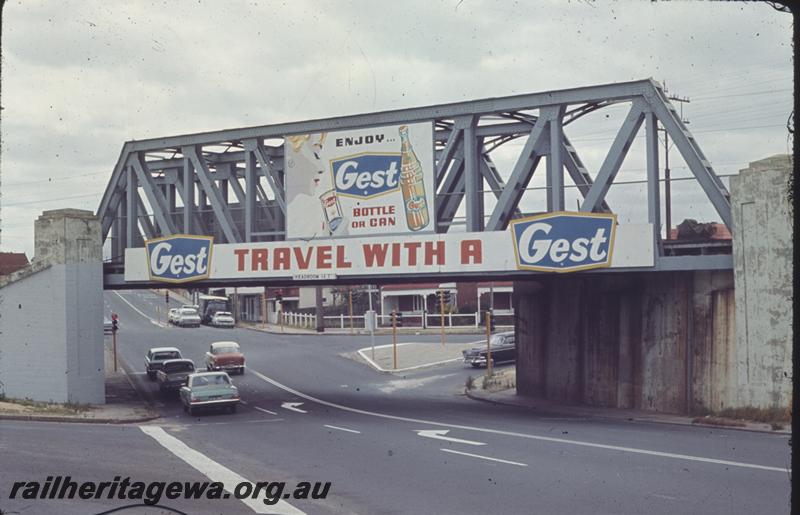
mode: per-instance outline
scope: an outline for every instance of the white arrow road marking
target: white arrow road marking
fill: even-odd
[[[361,434],[361,432],[356,430],[349,429],[325,424],[324,427],[326,427],[337,430],[353,433],[357,434]]]
[[[277,415],[277,413],[271,411],[258,407],[254,407],[254,409],[272,415]]]
[[[307,413],[307,411],[298,408],[298,406],[300,406],[304,403],[300,402],[283,402],[281,405],[282,408],[293,411],[301,413]]]
[[[465,444],[479,446],[487,444],[481,442],[466,440],[444,436],[451,430],[442,429],[440,430],[416,430],[417,434],[420,436],[434,439],[443,440],[455,443]]]
[[[392,420],[459,429],[535,440],[555,443],[603,449],[621,452],[655,456],[667,458],[738,467],[786,473],[791,472],[790,468],[768,466],[688,455],[636,448],[551,437],[486,428],[447,423],[399,416],[369,411],[350,407],[319,399],[298,391],[260,373],[250,368],[252,374],[272,385],[296,396],[318,404],[349,412]]]
[[[232,494],[239,483],[250,481],[231,470],[212,460],[203,454],[189,447],[179,439],[169,434],[162,428],[158,426],[139,426],[142,431],[178,457],[213,481],[222,483],[225,490]],[[257,498],[239,499],[256,513],[263,514],[294,515],[305,515],[305,513],[286,502],[282,500],[271,506],[265,505],[266,493],[262,490]]]
[[[484,456],[463,452],[447,449],[442,448],[441,451],[482,459],[492,461],[525,467],[529,466],[527,464],[495,458]]]

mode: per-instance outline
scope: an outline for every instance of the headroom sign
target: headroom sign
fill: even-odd
[[[335,238],[339,236],[396,234],[433,232],[434,155],[433,148],[433,127],[431,122],[346,131],[292,135],[285,138],[286,187],[287,197],[287,238]]]

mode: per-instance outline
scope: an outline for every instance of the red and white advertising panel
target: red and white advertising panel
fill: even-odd
[[[363,129],[287,136],[284,143],[287,205],[287,235],[289,239],[334,238],[342,236],[433,232],[433,196],[434,192],[433,127],[430,122]]]
[[[586,269],[585,260],[595,258],[597,267],[626,268],[652,267],[654,263],[653,240],[653,227],[649,224],[617,226],[611,233],[593,227],[586,237],[575,237],[576,244],[556,236],[556,228],[548,229],[549,221],[530,219],[531,230],[522,230],[523,238],[515,237],[512,230],[473,233],[421,234],[360,238],[300,240],[294,241],[213,245],[213,258],[208,263],[210,280],[245,279],[333,280],[339,277],[404,275],[412,277],[443,273],[496,273],[531,270],[530,260],[540,259],[544,262],[569,263],[578,269]],[[149,255],[146,248],[126,249],[125,281],[132,282],[153,280],[150,267],[171,268],[177,259],[184,264],[191,261],[189,257],[176,254],[165,244],[161,253]],[[568,272],[568,267],[551,271]]]

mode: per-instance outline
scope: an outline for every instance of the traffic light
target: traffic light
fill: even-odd
[[[443,290],[442,293],[443,304],[448,305],[451,303],[451,291],[449,290]]]
[[[402,317],[402,313],[398,312],[394,312],[395,323],[395,327],[402,327],[403,323]]]
[[[489,311],[489,327],[491,332],[495,332],[496,324],[495,315],[493,311]]]
[[[169,304],[169,292],[167,289],[165,292],[165,303],[168,304]]]
[[[118,328],[118,316],[116,313],[112,313],[111,317],[112,325],[112,331],[113,333],[117,332]]]

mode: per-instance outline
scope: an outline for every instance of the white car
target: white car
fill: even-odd
[[[176,324],[178,319],[179,312],[179,308],[170,308],[168,314],[168,323],[171,324]]]
[[[212,317],[211,321],[211,325],[217,327],[226,327],[233,328],[235,324],[234,318],[230,312],[218,311]]]
[[[178,312],[176,324],[182,327],[192,326],[195,327],[199,327],[201,321],[198,313],[195,309],[191,308],[180,308],[179,312]]]

